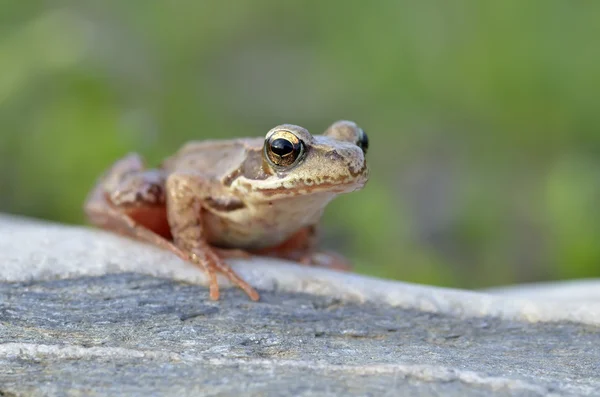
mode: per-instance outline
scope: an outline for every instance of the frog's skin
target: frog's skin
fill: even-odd
[[[216,273],[221,272],[246,292],[252,300],[258,300],[260,295],[225,263],[224,258],[253,254],[277,256],[312,264],[343,268],[344,260],[332,254],[322,254],[315,251],[315,228],[327,204],[337,195],[361,189],[369,179],[365,155],[368,145],[367,135],[353,121],[338,121],[328,128],[323,135],[313,136],[304,128],[293,125],[280,125],[269,131],[265,138],[255,138],[193,142],[188,143],[156,169],[147,169],[139,155],[131,154],[116,162],[104,175],[89,195],[84,209],[92,224],[162,247],[199,266],[207,272],[210,280],[210,298],[216,300],[219,296]]]

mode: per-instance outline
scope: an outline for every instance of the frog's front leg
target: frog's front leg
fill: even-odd
[[[216,273],[220,272],[241,289],[253,300],[259,300],[259,293],[236,274],[231,267],[224,262],[217,252],[206,240],[203,232],[203,198],[211,198],[209,193],[210,183],[205,181],[199,174],[178,172],[168,176],[166,183],[166,193],[167,215],[174,243],[178,248],[188,253],[191,261],[203,268],[209,277],[210,283],[210,298],[216,301],[219,297],[219,290]]]
[[[282,258],[298,262],[305,265],[315,266],[338,270],[348,271],[352,269],[350,262],[340,254],[324,251],[319,251],[317,245],[318,240],[317,235],[317,226],[309,226],[301,229],[295,233],[289,238],[278,246],[263,249],[254,253],[258,255],[262,255]]]

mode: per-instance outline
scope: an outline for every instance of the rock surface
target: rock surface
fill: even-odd
[[[595,301],[585,300],[572,282],[566,286],[578,298],[571,301],[559,286],[497,290],[494,294],[425,287],[267,261],[260,258],[235,264],[244,277],[261,290],[261,302],[251,302],[237,289],[224,289],[221,302],[209,302],[203,275],[197,269],[160,250],[99,231],[31,221],[12,217],[0,217],[0,396],[83,395],[415,395],[473,396],[504,395],[600,395],[600,329]],[[583,289],[597,290],[589,280]],[[534,298],[541,289],[544,300]]]

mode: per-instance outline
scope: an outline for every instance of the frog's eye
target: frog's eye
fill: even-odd
[[[369,140],[367,135],[365,131],[361,129],[359,129],[359,134],[358,139],[356,144],[362,149],[364,154],[366,154],[369,146]]]
[[[296,163],[302,156],[304,152],[304,143],[294,134],[288,131],[280,130],[281,131],[276,131],[267,138],[264,148],[266,158],[268,159],[271,164],[277,167],[289,167]]]

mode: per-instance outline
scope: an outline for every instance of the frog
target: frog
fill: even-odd
[[[219,300],[220,292],[217,275],[221,274],[246,293],[252,301],[260,300],[260,294],[231,268],[229,259],[256,255],[283,258],[303,264],[347,270],[351,268],[344,256],[318,249],[318,225],[327,205],[337,196],[362,189],[368,181],[369,173],[366,158],[369,142],[366,132],[353,121],[339,120],[332,124],[320,135],[313,135],[305,128],[291,124],[282,124],[270,129],[264,137],[202,140],[188,142],[154,168],[149,168],[140,154],[133,152],[118,160],[101,175],[85,200],[84,211],[91,225],[162,248],[199,267],[207,274],[210,300]]]

